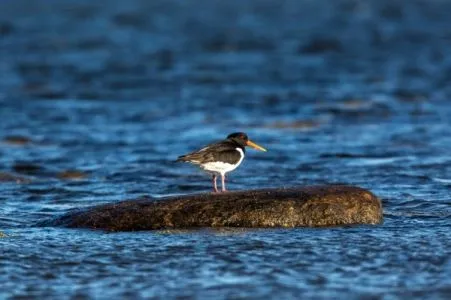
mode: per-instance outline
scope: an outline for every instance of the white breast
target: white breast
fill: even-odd
[[[206,171],[210,172],[219,173],[223,175],[226,173],[231,171],[237,168],[241,163],[244,158],[244,153],[241,148],[236,148],[236,150],[240,153],[240,157],[239,161],[235,164],[226,163],[222,162],[211,162],[204,164],[203,163],[200,167]]]

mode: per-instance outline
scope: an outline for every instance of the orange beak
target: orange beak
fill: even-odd
[[[264,148],[260,146],[249,140],[248,140],[246,144],[248,145],[246,146],[249,146],[257,150],[264,151],[264,152],[268,151]]]

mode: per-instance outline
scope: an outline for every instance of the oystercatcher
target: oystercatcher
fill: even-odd
[[[229,134],[226,139],[209,145],[197,151],[186,154],[178,157],[177,161],[188,162],[197,165],[206,172],[212,175],[213,186],[215,192],[218,192],[217,185],[217,176],[221,174],[222,187],[222,191],[226,191],[225,184],[225,174],[237,168],[241,163],[245,155],[245,147],[249,146],[255,149],[266,152],[267,150],[260,146],[249,140],[247,134],[240,132]]]

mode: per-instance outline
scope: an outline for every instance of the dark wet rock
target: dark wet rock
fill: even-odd
[[[0,182],[11,182],[22,183],[26,183],[30,182],[30,180],[26,178],[12,174],[3,172],[0,172]]]
[[[75,170],[67,170],[57,174],[57,177],[61,179],[83,179],[87,177],[87,174],[83,172]]]
[[[313,38],[308,44],[300,46],[298,51],[299,53],[308,54],[321,54],[327,52],[341,52],[343,49],[341,42],[337,40],[329,38]]]
[[[382,207],[381,202],[374,194],[362,188],[342,185],[327,185],[282,189],[267,189],[229,192],[216,194],[211,193],[177,196],[160,199],[154,199],[147,197],[111,204],[97,206],[81,211],[71,212],[57,219],[43,222],[42,226],[63,226],[75,228],[89,228],[116,231],[125,231],[192,228],[201,227],[246,227],[250,228],[265,227],[297,227],[330,226],[360,224],[378,224],[382,222]]]
[[[31,143],[33,141],[29,138],[24,136],[12,135],[13,136],[8,136],[3,139],[3,142],[8,144],[15,145],[23,145]]]
[[[43,170],[44,169],[40,166],[32,163],[24,162],[19,162],[15,164],[14,163],[13,169],[14,171],[19,173],[28,174],[32,175],[37,173]]]

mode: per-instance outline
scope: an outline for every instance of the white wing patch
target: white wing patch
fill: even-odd
[[[197,151],[198,152],[202,152],[210,148],[208,145],[207,147],[205,147]]]
[[[212,162],[206,163],[201,165],[201,168],[206,171],[211,172],[217,173],[224,174],[233,170],[237,168],[241,163],[244,158],[244,154],[241,148],[236,148],[236,149],[240,154],[240,159],[236,164],[232,164],[223,162]]]

